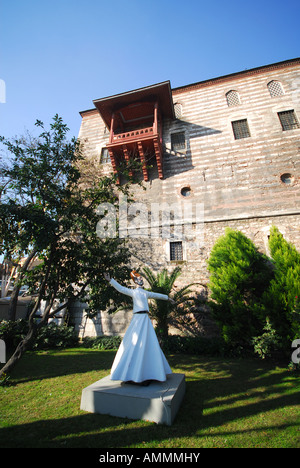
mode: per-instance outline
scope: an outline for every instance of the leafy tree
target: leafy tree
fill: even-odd
[[[116,203],[116,190],[122,190],[128,194],[128,185],[116,188],[114,176],[95,178],[86,186],[81,178],[80,165],[83,159],[79,142],[74,138],[70,141],[65,140],[68,129],[60,117],[56,114],[48,132],[41,121],[35,123],[42,131],[38,139],[32,140],[16,139],[11,142],[3,137],[0,138],[11,156],[9,163],[2,164],[2,175],[0,197],[0,252],[9,260],[16,256],[26,258],[16,282],[13,297],[17,298],[17,289],[26,283],[37,296],[28,320],[29,330],[26,336],[19,344],[13,355],[2,369],[0,373],[8,373],[35,339],[38,328],[48,323],[48,318],[59,310],[52,310],[55,298],[61,301],[60,309],[66,307],[74,300],[83,299],[89,302],[91,311],[105,310],[112,296],[103,277],[103,272],[107,270],[112,271],[115,277],[122,281],[128,276],[127,263],[127,251],[122,240],[116,237],[100,239],[96,233],[96,226],[99,219],[96,210],[100,203]],[[39,323],[34,319],[43,299],[47,305]],[[38,266],[30,268],[32,260],[38,260]],[[12,319],[15,315],[15,308],[11,313]]]
[[[272,268],[268,258],[259,252],[253,243],[241,232],[227,228],[224,235],[219,238],[212,249],[208,264],[210,275],[209,287],[211,291],[211,299],[210,304],[214,318],[219,326],[223,337],[227,343],[246,345],[250,343],[252,337],[261,333],[265,322],[265,308],[263,300],[264,291],[268,288],[272,275]]]
[[[176,267],[170,274],[166,268],[156,274],[149,268],[146,267],[142,270],[141,274],[149,283],[151,291],[168,295],[173,300],[172,302],[168,301],[154,300],[150,305],[150,315],[157,322],[156,330],[159,338],[164,340],[168,335],[168,328],[170,320],[182,314],[186,313],[186,309],[193,301],[190,288],[192,284],[186,286],[177,291],[173,290],[174,283],[181,273],[180,267]]]
[[[286,349],[290,350],[291,342],[295,339],[300,337],[299,308],[298,298],[300,297],[300,254],[296,249],[294,245],[286,241],[276,226],[271,227],[269,241],[270,253],[275,265],[274,273],[274,277],[270,283],[270,287],[266,296],[266,302],[269,312],[269,317],[272,325],[275,329],[281,340],[281,345]]]

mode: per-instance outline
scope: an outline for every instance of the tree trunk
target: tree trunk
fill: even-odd
[[[156,331],[159,343],[162,344],[164,340],[168,337],[168,321],[167,317],[162,317],[158,319],[157,320]]]
[[[57,288],[55,290],[50,301],[50,303],[46,309],[40,323],[38,325],[34,323],[34,317],[40,305],[45,289],[49,276],[52,263],[53,252],[55,248],[56,244],[54,244],[51,249],[48,266],[43,280],[41,284],[39,294],[37,298],[36,302],[30,314],[29,319],[29,330],[26,336],[18,345],[15,351],[9,360],[5,365],[0,371],[0,376],[11,371],[29,347],[35,338],[37,333],[38,328],[44,325],[47,321],[49,314],[51,308],[56,294]],[[32,252],[30,256],[34,253]],[[28,263],[27,268],[29,264],[29,261]]]
[[[15,321],[16,319],[16,314],[18,299],[18,297],[20,289],[20,285],[18,285],[18,279],[19,281],[22,277],[22,276],[27,270],[31,262],[34,258],[37,252],[35,248],[33,250],[27,258],[20,270],[19,274],[19,278],[17,279],[16,284],[11,295],[11,298],[9,304],[8,316],[8,320]]]
[[[18,299],[20,288],[20,286],[19,285],[15,285],[13,289],[9,303],[8,316],[8,320],[11,321],[15,321],[16,319],[16,314]]]

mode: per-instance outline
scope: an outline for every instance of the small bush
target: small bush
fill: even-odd
[[[163,339],[161,344],[163,351],[167,354],[177,354],[175,353],[190,354],[203,355],[218,356],[223,355],[229,353],[229,349],[228,347],[222,338],[216,337],[188,336],[170,335]]]
[[[274,352],[278,349],[279,339],[277,335],[275,330],[273,329],[269,319],[267,316],[266,323],[264,330],[265,332],[261,335],[253,338],[252,343],[254,346],[254,352],[259,355],[260,358],[264,359],[267,357],[271,357]]]
[[[26,335],[28,331],[28,324],[26,320],[22,319],[19,319],[15,321],[8,321],[4,320],[0,321],[0,338],[5,341],[6,347],[9,349],[15,348],[19,343]]]
[[[52,322],[46,326],[41,327],[38,331],[37,336],[31,347],[31,350],[55,348],[63,348],[76,346],[78,343],[78,339],[73,327],[60,326]],[[8,349],[15,348],[26,335],[28,331],[28,325],[27,321],[23,319],[20,319],[16,321],[0,321],[0,338],[4,340]]]
[[[9,376],[5,373],[3,373],[0,378],[0,386],[4,387],[6,386],[10,386],[10,376]]]
[[[121,343],[122,339],[120,336],[99,336],[97,337],[85,337],[83,340],[83,344],[82,342],[83,347],[102,350],[118,349]]]
[[[61,326],[58,325],[53,322],[39,329],[37,337],[32,346],[32,349],[46,349],[74,347],[78,344],[78,339],[73,327]]]

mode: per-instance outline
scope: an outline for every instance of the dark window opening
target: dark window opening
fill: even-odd
[[[181,241],[177,241],[175,242],[170,242],[170,260],[173,261],[182,261],[183,259],[183,250],[182,243]]]
[[[172,151],[176,151],[174,152],[185,150],[185,133],[183,132],[179,132],[181,133],[175,133],[171,134],[171,147]]]
[[[247,119],[243,119],[243,120],[234,121],[233,120],[232,125],[234,136],[236,140],[239,139],[247,138],[251,136],[248,124]]]
[[[288,173],[285,173],[280,176],[281,182],[287,185],[292,185],[294,181],[294,176],[293,178],[292,174]]]
[[[285,131],[300,128],[299,122],[295,113],[293,109],[288,111],[278,112],[278,116],[280,120],[282,126],[282,130]]]
[[[189,187],[183,187],[181,190],[181,195],[185,197],[187,197],[191,195],[191,188]]]

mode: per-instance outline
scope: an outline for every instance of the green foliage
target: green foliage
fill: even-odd
[[[222,338],[218,337],[189,336],[170,335],[163,339],[161,344],[164,352],[167,354],[176,354],[178,353],[195,355],[218,356],[222,356],[226,354],[230,354],[230,350]]]
[[[32,344],[29,349],[33,350],[46,349],[63,348],[76,346],[78,343],[78,338],[73,327],[61,326],[58,325],[54,322],[50,322],[48,325],[39,329],[35,340]],[[4,340],[8,349],[12,349],[18,345],[24,338],[28,334],[28,321],[22,319],[15,321],[0,321],[0,338]]]
[[[252,343],[254,346],[254,352],[258,354],[260,358],[264,359],[267,357],[271,357],[274,351],[278,350],[279,340],[277,335],[276,330],[272,328],[269,318],[267,316],[266,324],[264,328],[264,332],[263,334],[252,339]]]
[[[173,304],[169,301],[155,300],[151,303],[149,308],[151,317],[157,322],[156,330],[160,339],[168,335],[168,324],[172,318],[180,315],[184,315],[193,301],[190,288],[192,284],[186,286],[177,291],[173,290],[174,283],[181,273],[181,267],[176,267],[170,274],[166,268],[156,274],[149,268],[145,267],[141,273],[144,278],[148,281],[151,291],[167,295],[173,299],[175,303]]]
[[[107,203],[117,206],[118,199],[116,195],[120,190],[128,196],[129,184],[117,187],[115,175],[84,179],[79,168],[83,158],[79,141],[73,138],[69,143],[66,138],[68,128],[56,114],[48,132],[44,128],[43,122],[35,123],[42,132],[37,139],[25,140],[23,138],[10,141],[2,137],[0,139],[10,154],[7,165],[2,163],[0,174],[1,201],[0,206],[0,253],[8,259],[30,257],[38,262],[38,267],[21,269],[16,285],[27,284],[37,297],[29,318],[30,331],[24,343],[6,365],[3,372],[7,372],[15,363],[30,344],[36,333],[36,329],[48,321],[49,316],[54,314],[51,309],[54,300],[59,299],[64,307],[74,300],[83,300],[89,303],[90,314],[98,310],[105,310],[114,297],[109,286],[102,276],[105,271],[110,271],[117,280],[122,281],[128,276],[128,254],[124,240],[117,237],[98,238],[96,227],[100,219],[97,209],[100,204]],[[33,319],[43,299],[48,302],[41,320],[38,324]],[[10,311],[10,319],[14,319],[13,315]]]
[[[219,238],[212,249],[208,264],[210,275],[209,287],[211,291],[211,299],[210,304],[213,316],[218,324],[225,342],[238,345],[250,345],[252,337],[261,333],[265,319],[266,312],[263,300],[263,294],[268,287],[272,276],[272,269],[267,257],[259,252],[251,240],[240,232],[227,228],[224,235]]]
[[[103,350],[109,350],[118,349],[121,343],[122,339],[120,336],[100,336],[96,337],[86,337],[83,339],[82,346],[86,348],[89,348]]]
[[[8,349],[15,348],[19,343],[26,335],[28,331],[28,322],[23,319],[19,319],[15,321],[8,321],[4,320],[0,321],[0,339],[4,340]]]
[[[64,326],[60,326],[54,323],[55,322],[50,322],[48,325],[39,329],[36,339],[32,345],[32,349],[45,349],[64,348],[73,347],[78,344],[78,338],[75,332],[73,327]]]
[[[292,341],[300,336],[300,308],[299,304],[300,290],[300,254],[293,245],[285,240],[277,228],[272,226],[269,241],[271,260],[259,253],[253,243],[240,232],[227,229],[225,235],[218,239],[212,251],[209,261],[211,300],[210,305],[214,316],[220,328],[222,336],[227,343],[247,345],[252,342],[255,352],[262,358],[269,356],[276,350],[289,354]]]
[[[10,376],[5,373],[2,373],[0,376],[0,387],[10,386],[11,382],[10,381]]]
[[[265,296],[266,305],[269,311],[270,320],[281,340],[283,348],[289,349],[293,340],[300,337],[300,318],[299,307],[300,287],[300,254],[296,249],[294,245],[286,241],[283,236],[274,225],[270,232],[269,244],[271,256],[274,262],[275,267],[274,272],[274,277],[271,281],[269,289]]]
[[[128,185],[117,188],[114,175],[89,180],[88,188],[82,179],[79,167],[83,159],[80,143],[74,137],[69,143],[66,139],[68,128],[56,114],[48,132],[41,121],[37,121],[36,125],[43,130],[38,139],[29,141],[18,139],[12,142],[0,137],[12,156],[9,164],[2,168],[1,176],[3,181],[0,208],[0,251],[8,259],[17,253],[19,257],[26,257],[28,253],[35,251],[35,258],[40,262],[36,268],[24,272],[21,283],[29,285],[35,293],[42,293],[38,298],[53,301],[54,297],[62,300],[83,298],[90,301],[90,310],[105,309],[109,301],[107,285],[103,278],[103,271],[110,270],[118,280],[123,280],[129,272],[124,266],[128,258],[123,239],[116,238],[99,239],[95,228],[99,219],[96,208],[102,203],[117,204],[116,193],[120,190],[128,194]]]

